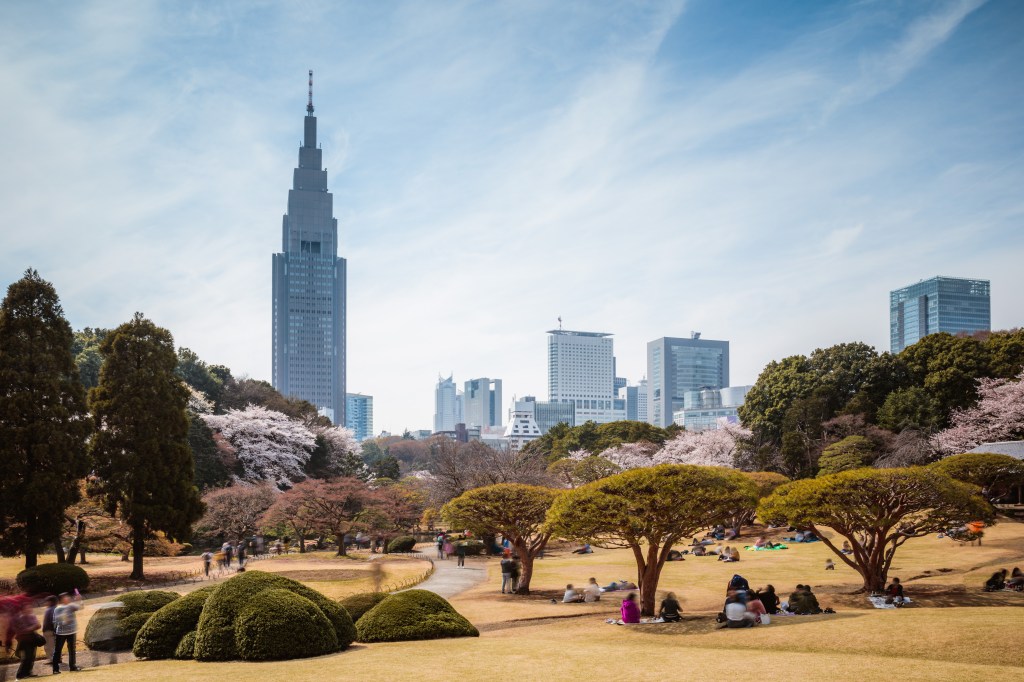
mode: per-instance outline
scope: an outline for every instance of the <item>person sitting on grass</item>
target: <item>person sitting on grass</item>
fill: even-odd
[[[763,604],[766,613],[773,615],[778,613],[779,609],[779,600],[773,585],[769,584],[763,589],[758,591],[754,594],[755,598]]]
[[[804,537],[803,542],[807,543],[820,541],[819,539],[813,531],[804,531]]]
[[[702,544],[695,546],[691,552],[692,556],[706,556],[707,552],[705,546]]]
[[[899,578],[894,577],[891,584],[886,589],[886,603],[891,603],[897,606],[902,606],[905,600],[903,588]]]
[[[832,559],[831,558],[827,558],[825,562],[825,570],[835,570],[835,565]]]
[[[1024,591],[1024,574],[1019,567],[1015,567],[1012,572],[1009,580],[1006,585],[1006,589],[1013,589],[1017,591]]]
[[[766,545],[770,544],[764,536],[760,536],[755,542],[753,546],[758,549],[767,547]]]
[[[595,578],[591,577],[588,584],[583,590],[584,598],[584,602],[591,603],[599,601],[601,594],[601,589]]]
[[[593,553],[590,543],[585,543],[582,547],[572,551],[573,554],[589,554]]]
[[[727,562],[732,561],[732,554],[731,547],[727,546],[719,552],[719,556],[718,560]]]
[[[790,595],[788,606],[788,611],[798,615],[807,615],[821,613],[821,609],[815,595],[813,594],[809,585],[798,584],[795,592]]]
[[[636,593],[630,592],[623,601],[620,610],[622,623],[627,624],[636,624],[640,622],[640,609]]]
[[[738,574],[734,574],[727,585],[727,595],[729,591],[741,591],[745,593],[750,591],[749,583],[746,579]]]
[[[853,550],[849,542],[844,540],[843,545],[841,551],[844,554],[853,554]]]
[[[731,547],[729,554],[729,561],[734,562],[740,561],[739,551],[737,547]]]
[[[584,601],[584,595],[576,591],[571,583],[567,585],[562,602],[565,603],[576,603]]]
[[[661,603],[658,616],[665,622],[677,622],[681,621],[681,607],[674,593],[670,591]]]
[[[723,538],[725,540],[733,540],[738,537],[738,533],[735,528],[730,528],[725,531]]]
[[[757,616],[748,610],[747,606],[744,599],[737,590],[731,590],[726,600],[724,611],[725,628],[742,628],[751,627],[755,624]]]
[[[997,571],[986,581],[984,589],[985,592],[994,592],[1003,590],[1006,586],[1007,569],[1003,569]]]
[[[683,558],[682,553],[677,550],[670,550],[666,560],[669,561],[684,561],[685,559]]]

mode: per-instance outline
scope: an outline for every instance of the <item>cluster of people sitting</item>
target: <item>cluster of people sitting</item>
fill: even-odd
[[[803,531],[790,527],[789,531],[795,531],[794,536],[782,538],[783,541],[797,543],[807,543],[816,542],[820,540],[813,531]]]
[[[766,538],[765,536],[761,536],[754,542],[753,547],[760,549],[772,549],[781,546],[781,543],[774,543]]]
[[[710,539],[721,541],[728,540],[732,540],[739,536],[736,528],[725,528],[722,524],[716,526],[704,536],[709,539],[706,543],[710,544],[711,540]]]
[[[621,624],[636,624],[640,623],[641,610],[636,592],[630,592],[623,600],[620,608]],[[681,618],[681,606],[674,592],[669,592],[662,601],[659,609],[658,618],[665,622],[679,622]]]
[[[1007,590],[1024,591],[1024,574],[1019,567],[1015,567],[1010,574],[1005,568],[995,572],[986,582],[984,588],[984,592],[993,592]]]
[[[562,603],[580,603],[578,602],[590,603],[599,601],[604,592],[624,591],[637,589],[637,585],[631,581],[623,580],[617,582],[613,581],[608,585],[602,587],[597,582],[595,578],[591,577],[584,588],[577,590],[573,584],[568,584],[564,593]]]
[[[833,612],[830,610],[822,610],[810,585],[799,584],[786,602],[780,601],[773,585],[769,584],[765,588],[755,591],[750,589],[748,581],[740,575],[734,575],[728,585],[724,608],[717,620],[727,628],[742,628],[751,627],[765,621],[764,616],[785,613],[803,615]]]
[[[740,560],[738,549],[734,547],[727,546],[719,552],[718,561],[737,562]]]

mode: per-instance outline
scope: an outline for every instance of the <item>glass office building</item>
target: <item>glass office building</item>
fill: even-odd
[[[898,353],[929,334],[943,332],[954,334],[991,330],[990,282],[986,280],[945,277],[939,276],[890,292],[890,330],[891,352]]]
[[[293,170],[293,187],[288,194],[287,212],[283,217],[281,253],[273,254],[273,304],[272,308],[273,386],[284,395],[309,401],[336,424],[346,425],[346,260],[337,256],[337,222],[333,215],[333,198],[327,187],[327,172],[322,165],[322,151],[317,145],[317,120],[313,113],[310,71],[310,98],[304,123],[304,140],[299,149],[298,167]]]
[[[700,333],[693,333],[689,339],[664,337],[648,343],[648,414],[651,423],[664,428],[673,423],[673,416],[675,412],[684,408],[686,393],[705,389],[718,390],[729,385],[729,341],[700,339]]]
[[[353,431],[355,438],[360,442],[373,436],[373,397],[368,395],[348,393],[346,397],[346,426]]]

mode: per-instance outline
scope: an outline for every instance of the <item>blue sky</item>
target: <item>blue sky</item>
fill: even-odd
[[[546,331],[562,316],[567,328],[614,332],[620,373],[635,381],[645,373],[645,342],[695,331],[732,342],[732,384],[751,383],[768,360],[848,340],[888,347],[888,290],[937,274],[991,278],[994,327],[1024,326],[1024,86],[1024,5],[1009,0],[922,2],[411,2],[407,3],[23,2],[0,4],[0,277],[13,282],[30,264],[55,283],[73,326],[115,326],[140,309],[209,361],[228,365],[238,374],[270,378],[270,254],[280,248],[280,225],[302,130],[307,68],[315,71],[315,105],[349,276],[349,390],[375,395],[376,429],[429,428],[437,373],[503,378],[505,395],[546,394]]]

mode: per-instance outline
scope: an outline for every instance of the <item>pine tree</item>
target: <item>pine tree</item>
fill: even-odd
[[[109,334],[99,348],[104,359],[99,385],[90,392],[90,406],[98,428],[92,450],[106,499],[132,529],[133,579],[144,579],[143,560],[147,536],[161,530],[174,540],[187,537],[192,523],[202,516],[203,508],[195,485],[192,455],[188,441],[188,419],[186,413],[189,392],[175,372],[177,359],[171,334],[136,312],[134,318]]]
[[[30,268],[21,279],[10,286],[0,308],[0,461],[4,467],[0,479],[0,544],[5,553],[19,551],[24,554],[26,568],[35,566],[40,547],[60,536],[65,509],[79,500],[79,481],[89,470],[87,442],[93,424],[86,410],[86,397],[72,353],[73,333],[65,318],[55,288]]]

